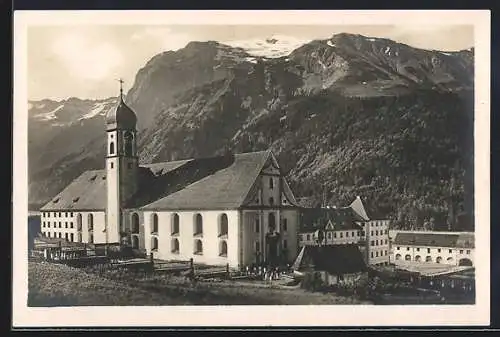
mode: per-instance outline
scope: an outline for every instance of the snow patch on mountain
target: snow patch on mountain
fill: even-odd
[[[312,40],[303,39],[287,36],[273,36],[266,39],[252,39],[242,40],[224,41],[223,43],[230,46],[244,49],[249,54],[253,56],[257,56],[269,58],[277,58],[290,55],[289,54],[294,50],[311,41]]]
[[[64,103],[53,110],[49,112],[45,113],[37,114],[35,117],[35,118],[48,121],[49,120],[53,120],[57,119],[56,112],[64,108]]]
[[[333,43],[329,40],[328,42],[327,40],[327,45],[329,45],[331,47],[335,47],[335,44]]]
[[[90,111],[86,114],[80,117],[78,120],[80,120],[92,118],[100,114],[104,114],[103,115],[108,111],[104,111],[108,106],[109,105],[105,102],[100,102],[102,103],[96,103]]]

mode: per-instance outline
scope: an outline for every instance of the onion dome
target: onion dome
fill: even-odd
[[[120,99],[118,104],[116,108],[110,109],[106,117],[107,128],[110,129],[114,128],[123,129],[135,130],[137,122],[137,117],[134,111],[129,107],[125,103],[123,99],[123,91],[120,87]]]

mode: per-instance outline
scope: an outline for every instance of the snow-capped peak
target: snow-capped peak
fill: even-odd
[[[253,56],[271,58],[276,58],[286,56],[290,54],[294,50],[311,41],[312,40],[303,39],[287,36],[274,35],[266,38],[259,38],[244,40],[240,40],[224,41],[223,43],[230,46],[244,49],[248,53]]]

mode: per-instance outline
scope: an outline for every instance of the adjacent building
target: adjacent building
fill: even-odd
[[[363,274],[367,272],[367,266],[363,256],[356,244],[334,244],[336,245],[314,246],[303,246],[294,264],[294,269],[298,274],[319,273],[320,277],[326,284],[331,285],[350,283],[356,282]]]
[[[459,266],[474,266],[474,261],[475,241],[473,232],[440,232],[418,231],[399,231],[390,233],[393,238],[391,253],[391,262],[397,263],[401,261],[420,263],[430,263],[445,264]]]
[[[49,202],[41,208],[42,233],[47,237],[64,239],[71,242],[129,246],[163,260],[187,260],[193,257],[194,263],[200,263],[238,267],[253,263],[277,263],[294,261],[297,253],[297,233],[299,217],[299,207],[274,155],[270,151],[236,154],[229,153],[216,157],[192,159],[143,165],[139,165],[136,124],[137,120],[135,113],[126,105],[121,94],[118,106],[110,111],[106,118],[106,146],[105,169],[84,172]]]
[[[385,265],[389,264],[389,230],[390,220],[384,219],[379,220],[370,218],[359,195],[348,207],[332,208],[304,208],[300,211],[302,215],[300,223],[301,229],[299,236],[299,246],[340,245],[357,245],[364,257],[366,262],[371,265]]]

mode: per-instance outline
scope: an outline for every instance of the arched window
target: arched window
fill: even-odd
[[[179,243],[178,239],[175,238],[171,240],[171,252],[174,253],[178,254],[179,252]]]
[[[269,180],[269,188],[272,189],[274,188],[274,182],[272,177],[270,177]]]
[[[172,216],[171,231],[171,233],[172,235],[179,234],[179,215],[176,213],[175,212]]]
[[[422,256],[418,255],[415,257],[415,261],[420,262],[421,261],[421,257]]]
[[[194,232],[193,230],[194,235],[199,235],[203,234],[203,222],[202,215],[198,213],[198,214],[195,215]]]
[[[79,233],[77,235],[77,242],[81,243],[82,241],[82,235],[83,234]],[[49,233],[49,238],[50,236],[50,231]]]
[[[459,260],[459,266],[473,266],[473,264],[471,260],[467,258],[464,258]]]
[[[219,225],[219,236],[229,235],[228,234],[228,218],[226,213],[224,213],[220,216]]]
[[[94,214],[90,213],[88,215],[88,230],[91,231],[93,230],[94,221],[93,220],[93,215]]]
[[[426,262],[432,262],[432,257],[430,256],[426,256]]]
[[[269,213],[268,218],[268,225],[269,231],[274,231],[276,228],[276,222],[274,213]]]
[[[131,220],[132,224],[132,233],[137,234],[139,233],[139,217],[137,213],[133,213],[132,216]]]
[[[220,242],[219,249],[219,255],[221,256],[225,256],[223,257],[227,256],[227,244],[225,240],[224,240]]]
[[[94,238],[92,233],[89,233],[89,243],[93,243],[94,242]]]
[[[151,240],[151,250],[153,251],[157,251],[158,249],[158,238],[154,237],[152,237]]]
[[[154,233],[158,233],[158,215],[155,213],[154,212],[151,216],[151,232]]]
[[[139,248],[139,240],[138,236],[134,235],[131,238],[132,249],[133,248],[135,249]]]
[[[198,239],[199,240],[195,240],[194,248],[194,253],[200,255],[203,253],[203,246],[202,241]]]
[[[453,258],[452,257],[448,257],[447,260],[448,263],[452,263],[453,262]]]
[[[410,261],[411,259],[411,255],[405,255],[405,259],[406,261]]]
[[[80,212],[77,216],[77,230],[80,231],[82,230],[82,215]],[[82,240],[78,241],[81,242],[81,241]]]
[[[442,261],[442,257],[438,256],[436,259],[436,263],[441,263]]]
[[[109,153],[110,155],[114,155],[115,153],[115,151],[114,142],[110,142],[109,149]]]

